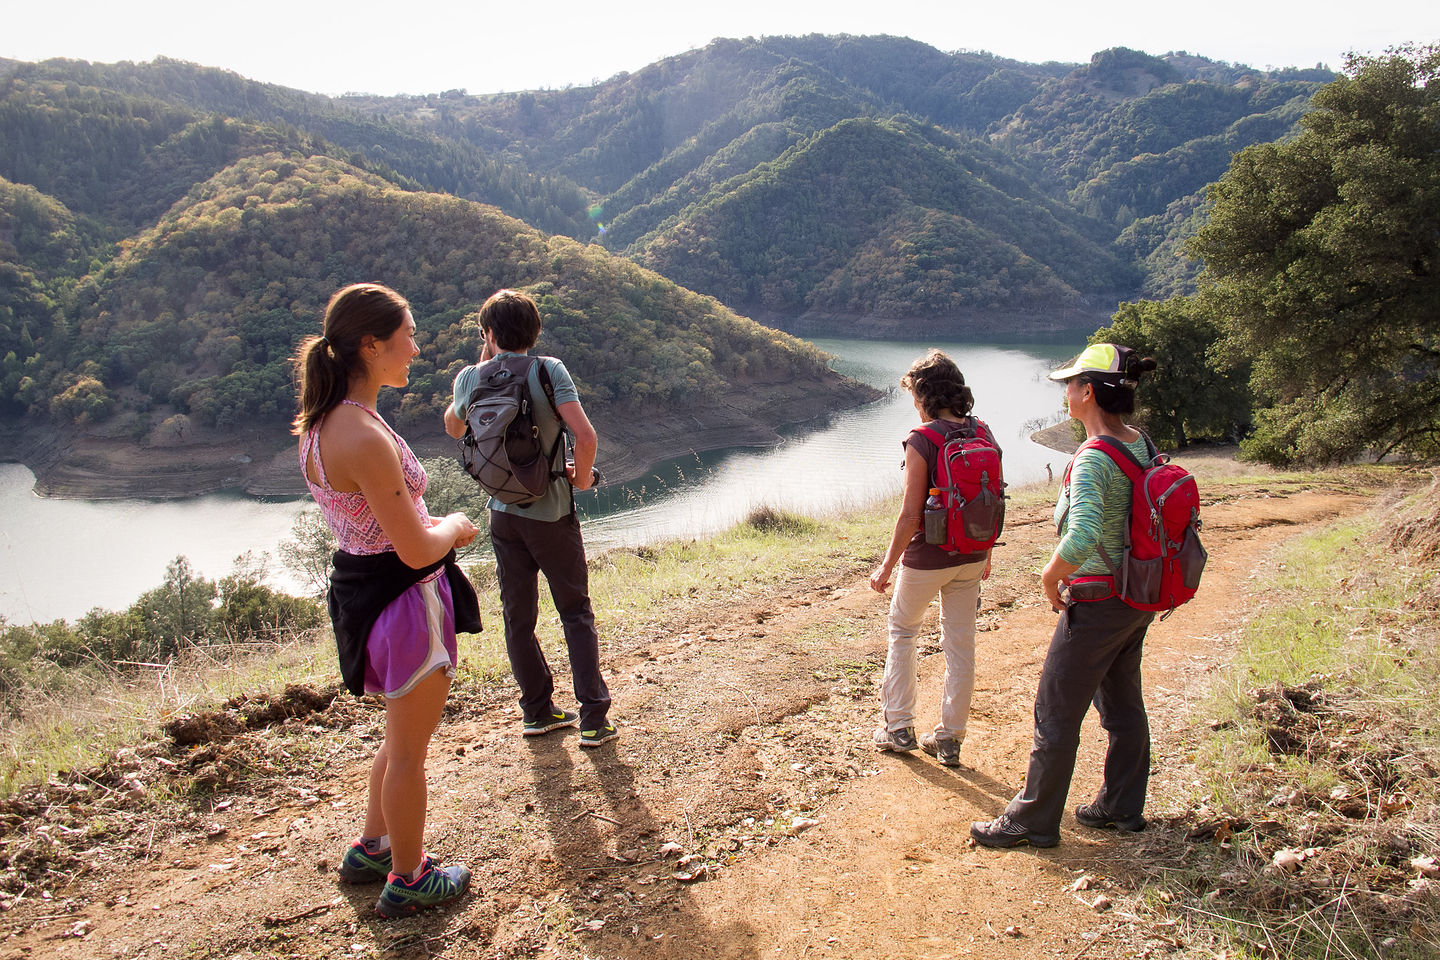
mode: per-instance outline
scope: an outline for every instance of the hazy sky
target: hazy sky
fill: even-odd
[[[212,6],[192,0],[53,0],[6,0],[0,57],[29,60],[64,57],[95,61],[146,60],[161,55],[234,70],[244,76],[315,92],[428,93],[460,88],[479,93],[588,84],[722,38],[813,33],[886,34],[911,37],[944,50],[984,50],[1017,60],[1083,62],[1100,49],[1123,45],[1158,55],[1175,49],[1254,66],[1341,66],[1345,52],[1378,53],[1401,42],[1440,42],[1440,4],[1433,0],[1219,0],[1186,3],[1131,0],[1004,2],[887,0],[647,0],[481,3],[267,0]]]

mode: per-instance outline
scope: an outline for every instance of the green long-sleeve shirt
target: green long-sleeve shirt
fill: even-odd
[[[1055,510],[1055,520],[1061,539],[1056,551],[1061,560],[1080,565],[1074,576],[1112,574],[1097,548],[1101,543],[1112,561],[1119,564],[1131,508],[1131,482],[1108,454],[1101,450],[1087,449],[1074,458],[1068,487],[1062,484]],[[1145,438],[1141,436],[1132,442],[1125,444],[1142,464],[1149,459]]]

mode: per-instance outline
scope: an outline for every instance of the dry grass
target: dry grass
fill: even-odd
[[[124,665],[95,664],[44,685],[23,681],[7,694],[7,710],[0,718],[0,797],[8,796],[22,785],[45,782],[61,771],[80,769],[101,763],[119,747],[150,739],[161,724],[180,714],[209,708],[233,696],[256,691],[280,690],[290,683],[327,683],[333,678],[333,641],[327,628],[286,637],[271,643],[190,646],[166,663]]]
[[[1440,853],[1440,709],[1433,692],[1440,679],[1440,573],[1432,543],[1420,536],[1393,547],[1385,534],[1397,516],[1434,517],[1436,487],[1399,505],[1381,504],[1368,518],[1309,537],[1280,558],[1273,579],[1254,588],[1264,607],[1249,623],[1232,668],[1217,684],[1207,723],[1197,724],[1189,736],[1194,766],[1182,795],[1168,799],[1180,810],[1154,839],[1141,874],[1169,899],[1158,910],[1183,921],[1191,943],[1208,941],[1233,957],[1440,957],[1440,880],[1432,872]]]
[[[1431,468],[1430,473],[1432,481],[1427,491],[1394,512],[1394,531],[1390,539],[1390,547],[1394,550],[1410,552],[1419,562],[1432,564],[1440,560],[1440,468]]]

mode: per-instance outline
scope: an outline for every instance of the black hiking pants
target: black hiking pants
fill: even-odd
[[[1109,738],[1105,760],[1103,783],[1095,800],[1111,816],[1130,817],[1143,813],[1150,765],[1150,735],[1141,684],[1141,661],[1144,636],[1155,614],[1134,609],[1116,597],[1105,600],[1070,602],[1059,617],[1043,667],[1034,708],[1035,729],[1026,782],[1005,812],[1013,821],[1036,833],[1057,834],[1066,803],[1077,755],[1082,721],[1092,701]]]
[[[538,615],[538,574],[543,572],[562,624],[583,731],[605,725],[611,701],[599,664],[598,640],[588,589],[588,570],[578,517],[573,512],[557,521],[542,521],[491,510],[490,533],[496,560],[508,658],[520,690],[520,704],[526,718],[539,718],[553,712],[554,679],[535,632]]]

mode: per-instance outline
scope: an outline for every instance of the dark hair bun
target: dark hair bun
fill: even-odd
[[[1157,363],[1153,358],[1147,357],[1141,358],[1132,352],[1127,358],[1125,373],[1126,378],[1132,380],[1138,380],[1142,373],[1152,371],[1157,368]]]

